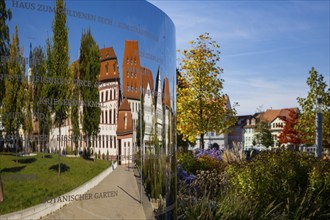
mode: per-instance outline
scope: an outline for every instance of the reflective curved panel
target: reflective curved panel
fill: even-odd
[[[56,47],[55,40],[65,36],[65,32],[57,33],[53,31],[56,6],[60,1],[5,1],[6,7],[12,10],[12,19],[7,22],[11,36],[15,37],[15,26],[18,26],[19,50],[16,54],[11,48],[7,54],[1,54],[1,62],[7,71],[0,77],[4,82],[6,92],[1,95],[4,100],[12,100],[9,91],[16,87],[18,96],[25,94],[21,101],[5,101],[1,104],[0,149],[1,158],[0,164],[3,200],[0,204],[0,218],[14,216],[51,219],[58,218],[94,219],[105,218],[141,218],[176,219],[176,160],[175,103],[176,99],[175,80],[176,66],[175,28],[173,22],[165,13],[146,1],[65,1],[62,15],[68,31],[68,46]],[[99,56],[98,64],[93,63],[92,41],[82,50],[82,36],[89,30],[96,44]],[[67,50],[69,61],[67,66],[68,72],[66,77],[61,77],[64,73],[55,74],[55,69],[64,65],[63,56],[55,57]],[[16,64],[18,72],[11,71]],[[40,211],[31,211],[30,207]],[[96,69],[98,73],[93,77]]]

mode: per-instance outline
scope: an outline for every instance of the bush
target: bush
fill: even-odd
[[[189,153],[180,153],[178,156],[178,163],[182,168],[183,169],[192,174],[196,175],[198,170],[204,170],[213,171],[211,170],[223,171],[226,165],[221,161],[204,154],[197,157],[194,156],[192,152],[187,152]]]
[[[303,217],[311,215],[316,215],[320,218],[330,211],[330,180],[330,165],[326,162],[317,160],[313,157],[301,152],[297,152],[286,150],[281,150],[277,152],[262,152],[253,160],[249,163],[245,163],[238,165],[230,165],[227,170],[230,177],[230,185],[236,195],[245,199],[247,203],[258,204],[257,210],[262,210],[267,208],[270,204],[274,204],[277,208],[272,212],[285,215],[288,219],[294,216]],[[311,204],[305,202],[307,201],[311,202]]]

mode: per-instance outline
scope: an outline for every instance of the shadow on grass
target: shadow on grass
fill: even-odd
[[[20,166],[18,167],[5,168],[0,171],[2,172],[14,172],[12,173],[18,172],[25,168],[27,166]]]
[[[53,156],[51,155],[46,155],[43,157],[48,158],[53,158]]]
[[[70,170],[70,167],[65,164],[61,163],[60,165],[61,171],[61,173],[65,172]],[[49,166],[49,170],[53,170],[57,172],[58,172],[58,164],[56,164],[54,165],[50,167]]]
[[[27,158],[23,159],[18,159],[17,162],[23,164],[29,164],[34,162],[38,159],[34,158]],[[16,162],[16,159],[12,160],[15,162]]]

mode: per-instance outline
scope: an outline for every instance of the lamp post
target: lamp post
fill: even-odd
[[[322,156],[322,99],[321,97],[317,97],[316,110],[316,144],[315,157],[317,158],[321,158]]]

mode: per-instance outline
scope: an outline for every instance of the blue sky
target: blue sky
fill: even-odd
[[[330,84],[329,43],[329,13],[330,9],[329,1],[156,1],[150,0],[150,2],[168,14],[176,26],[176,33],[177,49],[188,49],[188,42],[204,32],[209,32],[212,38],[219,43],[221,51],[221,60],[219,64],[224,70],[223,77],[225,81],[224,90],[230,97],[232,103],[239,102],[238,114],[253,114],[260,105],[265,110],[271,107],[274,109],[298,106],[296,97],[306,97],[308,89],[306,82],[309,70],[313,67],[324,76],[328,85]]]
[[[139,51],[140,53],[141,66],[151,69],[155,80],[157,72],[159,66],[162,80],[167,76],[171,87],[171,95],[175,84],[175,30],[172,22],[164,13],[148,2],[129,1],[83,0],[71,0],[66,2],[66,8],[72,12],[67,14],[67,22],[69,33],[69,50],[71,62],[77,60],[79,56],[80,42],[83,30],[90,28],[96,42],[100,48],[109,47],[113,47],[118,59],[121,74],[125,40],[138,40]],[[33,47],[40,45],[44,47],[48,37],[52,38],[52,24],[54,17],[53,9],[55,5],[55,0],[34,0],[30,1],[16,0],[6,0],[6,7],[11,9],[13,13],[13,19],[8,22],[11,36],[15,29],[15,25],[18,25],[20,43],[24,53],[24,57],[29,57],[29,46],[31,42]],[[93,19],[89,19],[78,17],[76,13],[88,13]],[[137,31],[131,31],[135,27]],[[125,25],[132,29],[128,30]],[[101,17],[103,22],[99,22]],[[171,58],[172,62],[166,62],[170,60]]]
[[[189,1],[157,1],[149,0],[152,4],[164,11],[173,21],[176,27],[176,45],[178,49],[186,49],[190,40],[205,32],[209,32],[213,39],[217,41],[221,47],[221,60],[219,64],[224,70],[224,92],[229,95],[232,103],[239,102],[237,109],[239,114],[253,114],[260,105],[265,110],[271,107],[274,109],[298,106],[296,97],[306,97],[308,89],[306,82],[310,68],[315,67],[318,72],[323,74],[329,86],[330,83],[329,44],[329,13],[330,9],[329,1]],[[123,53],[124,39],[137,39],[140,43],[140,50],[156,56],[164,54],[166,49],[155,45],[145,44],[141,35],[116,28],[115,22],[120,21],[137,25],[151,33],[166,32],[166,27],[160,27],[153,25],[153,21],[164,18],[154,13],[151,18],[148,13],[142,10],[141,2],[130,1],[131,7],[125,7],[127,14],[138,11],[140,18],[149,20],[145,22],[127,17],[109,0],[66,0],[68,9],[85,12],[113,20],[113,25],[104,24],[68,16],[70,44],[70,56],[72,61],[78,57],[82,30],[91,27],[93,35],[101,48],[105,46],[113,46],[121,66]],[[54,0],[45,0],[29,1],[35,4],[35,9],[13,7],[13,0],[6,0],[7,7],[13,8],[13,18],[9,24],[12,32],[15,25],[19,25],[20,40],[24,49],[24,55],[28,56],[29,43],[32,42],[33,46],[44,45],[47,37],[52,35],[51,26],[54,14],[47,12],[41,12],[37,10],[37,4],[54,5]],[[141,57],[142,64],[151,69],[154,75],[159,63]],[[164,75],[170,75],[169,71],[164,70]],[[169,81],[174,81],[172,76]]]

